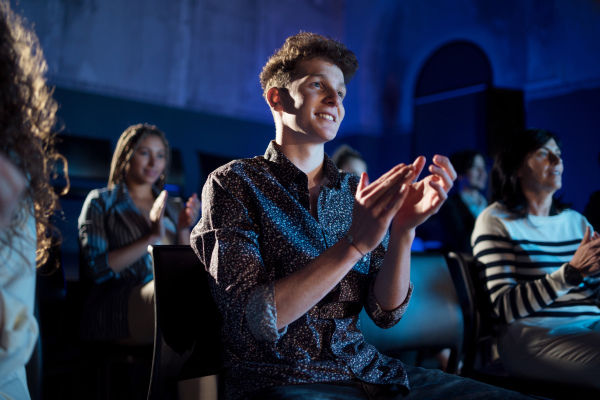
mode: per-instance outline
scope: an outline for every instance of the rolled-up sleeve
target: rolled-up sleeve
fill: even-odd
[[[404,314],[407,308],[413,291],[413,286],[410,282],[409,289],[406,298],[402,304],[393,310],[383,310],[375,297],[373,287],[376,278],[383,263],[389,242],[389,233],[387,233],[381,243],[370,255],[370,282],[368,286],[368,290],[364,304],[365,310],[373,322],[379,327],[385,329],[391,328],[398,323]]]
[[[250,330],[255,338],[260,341],[275,342],[287,332],[287,326],[278,331],[276,325],[277,317],[274,288],[274,283],[259,286],[252,291],[246,309],[246,321]]]
[[[365,308],[368,314],[375,324],[381,328],[386,329],[391,328],[399,322],[408,307],[411,296],[414,288],[412,283],[410,283],[406,298],[402,304],[395,309],[386,311],[381,308],[375,297],[372,288],[369,292]]]
[[[202,197],[202,213],[203,217],[193,231],[191,237],[192,245],[211,276],[211,288],[213,296],[222,314],[225,327],[224,331],[236,338],[230,342],[240,346],[236,350],[244,353],[249,346],[247,340],[259,342],[266,341],[275,341],[281,336],[276,327],[276,313],[273,288],[274,280],[269,277],[261,256],[259,238],[259,228],[255,221],[256,216],[245,206],[247,202],[237,196],[244,196],[240,188],[241,183],[234,183],[229,175],[226,181],[213,172],[204,187]],[[232,185],[236,187],[235,193],[227,188]]]
[[[79,237],[84,267],[84,271],[88,277],[96,283],[101,283],[116,276],[108,264],[108,241],[105,223],[105,213],[97,190],[93,190],[88,195],[85,201],[78,221],[79,229]]]

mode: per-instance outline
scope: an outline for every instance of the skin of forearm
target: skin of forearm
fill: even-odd
[[[180,228],[177,233],[178,237],[178,244],[185,245],[189,245],[190,243],[190,233],[191,233],[189,228],[185,227],[186,228]]]
[[[108,253],[108,262],[109,266],[115,273],[119,273],[134,263],[148,252],[148,246],[154,244],[159,238],[153,235],[147,235],[139,240],[119,249],[113,250]]]
[[[304,267],[290,275],[279,279],[275,283],[275,301],[277,313],[277,328],[280,329],[288,325],[303,315],[334,288],[352,268],[362,256],[344,239],[343,238]]]
[[[388,248],[381,268],[375,280],[373,288],[375,297],[381,308],[385,311],[393,310],[400,306],[405,300],[410,286],[410,277],[411,247],[415,234],[414,229],[406,231],[391,231]]]

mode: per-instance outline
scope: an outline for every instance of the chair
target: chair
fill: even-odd
[[[407,310],[399,323],[390,329],[381,329],[373,323],[364,310],[360,314],[361,329],[367,342],[373,344],[378,350],[387,355],[396,356],[407,350],[416,350],[421,354],[427,351],[438,351],[445,348],[451,348],[451,354],[446,370],[450,373],[456,373],[463,345],[464,325],[464,320],[460,303],[444,256],[438,253],[411,253],[411,280],[414,286],[414,290]],[[416,360],[419,365],[421,356]]]
[[[466,335],[469,339],[465,347],[464,364],[462,368],[462,375],[486,383],[533,396],[539,396],[549,399],[599,399],[600,395],[597,391],[559,384],[552,382],[527,379],[509,375],[499,358],[494,350],[498,325],[493,316],[492,307],[481,276],[482,266],[471,254],[450,252],[447,256],[449,266],[457,272],[453,275],[457,289],[463,296],[465,309],[464,314],[469,315],[471,320],[467,327]]]
[[[159,245],[150,247],[154,268],[155,292],[155,344],[148,400],[173,398],[178,381],[218,374],[223,368],[220,313],[211,295],[206,270],[190,246],[180,245]]]

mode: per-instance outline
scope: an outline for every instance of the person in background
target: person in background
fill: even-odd
[[[234,161],[211,172],[203,189],[203,217],[192,232],[192,246],[208,271],[212,294],[223,317],[223,339],[225,350],[225,399],[334,399],[521,398],[517,394],[439,371],[406,366],[400,360],[385,356],[364,340],[358,320],[362,308],[378,326],[385,328],[398,323],[409,304],[413,287],[410,281],[410,250],[416,227],[440,209],[456,176],[448,158],[436,154],[425,178],[417,180],[426,163],[425,157],[418,157],[413,164],[399,164],[372,183],[365,172],[360,176],[340,171],[324,152],[324,144],[334,139],[345,114],[344,101],[348,83],[358,67],[356,56],[339,41],[313,33],[303,32],[288,38],[269,60],[260,75],[263,93],[274,119],[276,135],[263,156]]]
[[[492,171],[492,203],[477,218],[472,238],[474,256],[482,265],[487,289],[494,312],[500,326],[498,337],[498,352],[510,375],[531,379],[544,380],[600,390],[600,310],[598,306],[600,291],[600,235],[594,232],[586,219],[556,198],[555,194],[562,186],[563,162],[561,156],[561,143],[555,134],[543,129],[526,129],[508,137],[505,145],[497,154]]]
[[[190,227],[198,220],[200,204],[196,194],[192,195],[181,210],[177,209],[177,205],[169,200],[167,192],[163,188],[168,173],[170,161],[170,147],[164,133],[155,126],[144,124],[129,126],[121,135],[112,158],[108,187],[91,191],[86,198],[78,221],[83,273],[93,283],[82,315],[81,336],[85,340],[112,341],[123,344],[148,344],[153,342],[154,328],[154,287],[151,258],[147,249],[149,245],[164,244],[189,244]]]
[[[600,190],[599,190],[592,193],[586,206],[584,210],[584,215],[592,225],[596,231],[600,230]],[[598,163],[600,166],[600,152],[598,155]]]
[[[53,129],[55,125],[57,105],[44,77],[47,67],[38,39],[33,30],[28,27],[21,17],[12,11],[8,1],[0,0],[0,176],[0,210],[2,224],[0,238],[0,399],[30,399],[25,368],[38,338],[39,330],[34,314],[36,266],[41,266],[48,259],[55,229],[50,218],[58,207],[57,196],[50,182],[56,163],[61,157],[55,150]]]
[[[340,170],[352,173],[358,176],[361,176],[363,172],[367,172],[367,166],[366,162],[360,153],[347,145],[342,145],[334,152],[331,158],[332,161]]]
[[[482,152],[471,149],[467,149],[451,154],[450,159],[457,173],[457,183],[454,190],[436,217],[440,222],[440,230],[443,236],[442,243],[442,250],[446,252],[450,251],[472,253],[472,248],[470,242],[476,218],[488,205],[487,199],[483,194],[486,188],[487,180],[487,173],[485,157]]]

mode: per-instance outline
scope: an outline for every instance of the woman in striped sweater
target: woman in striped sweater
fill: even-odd
[[[598,306],[600,291],[600,242],[597,231],[592,234],[591,226],[582,215],[571,209],[554,197],[555,193],[562,185],[563,166],[559,141],[555,134],[541,129],[528,129],[517,133],[506,141],[505,147],[497,154],[492,172],[492,196],[495,202],[485,209],[477,219],[472,237],[474,255],[483,266],[482,272],[494,311],[499,323],[498,351],[510,375],[579,385],[600,389],[600,311]]]

